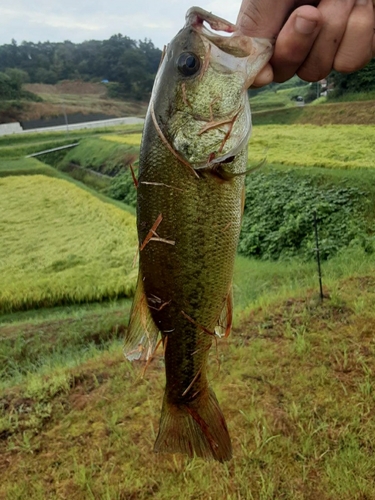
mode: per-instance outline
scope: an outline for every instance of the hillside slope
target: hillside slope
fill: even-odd
[[[328,103],[317,105],[307,105],[303,107],[296,106],[262,111],[257,111],[252,114],[254,125],[291,124],[332,125],[330,124],[345,125],[375,125],[375,100],[363,101]]]

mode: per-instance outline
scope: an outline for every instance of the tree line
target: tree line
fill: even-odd
[[[153,45],[152,40],[136,41],[119,33],[103,41],[91,40],[80,43],[75,43],[68,41],[58,43],[44,42],[33,43],[24,41],[20,45],[14,40],[9,44],[0,45],[0,100],[11,99],[27,98],[27,93],[22,94],[21,86],[24,82],[54,84],[63,80],[71,80],[80,79],[86,81],[95,81],[108,80],[108,94],[112,97],[129,99],[146,100],[150,95],[154,79],[161,56],[161,51]],[[375,90],[375,58],[363,70],[350,74],[341,74],[334,72],[330,75],[330,80],[334,82],[335,91],[333,95],[338,96],[348,93],[357,92],[367,92]]]
[[[39,83],[54,84],[63,80],[75,80],[94,81],[109,80],[109,93],[129,99],[148,99],[161,56],[161,52],[150,40],[136,41],[118,33],[103,41],[93,40],[77,43],[66,41],[60,43],[42,42],[35,43],[23,41],[20,45],[13,39],[11,44],[0,45],[0,88],[2,80],[9,82],[10,70],[18,69],[24,73],[17,73],[17,78],[32,83]]]

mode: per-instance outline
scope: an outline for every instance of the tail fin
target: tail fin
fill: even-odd
[[[214,459],[223,462],[231,459],[232,455],[231,442],[225,420],[213,390],[209,389],[193,401],[185,404],[174,405],[167,401],[167,395],[164,396],[159,432],[154,448],[154,452],[184,453],[191,457],[196,455],[207,460]]]

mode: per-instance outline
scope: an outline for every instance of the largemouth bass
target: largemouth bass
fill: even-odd
[[[137,223],[140,251],[139,276],[125,344],[125,353],[128,359],[148,359],[154,353],[159,332],[164,346],[166,385],[159,430],[154,449],[158,452],[177,452],[223,461],[232,458],[231,443],[226,423],[215,395],[208,385],[207,364],[208,352],[216,336],[230,333],[232,312],[232,277],[243,209],[244,177],[247,166],[247,147],[251,126],[247,89],[273,53],[271,41],[236,35],[234,25],[195,6],[187,12],[185,26],[170,43],[165,52],[155,82],[142,138],[137,195]],[[219,35],[216,30],[230,32],[232,36]],[[212,31],[204,26],[205,21],[211,26]]]

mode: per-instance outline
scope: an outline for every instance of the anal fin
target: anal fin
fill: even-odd
[[[139,272],[137,285],[130,316],[128,328],[125,336],[124,349],[125,356],[129,361],[140,360],[147,360],[152,357],[156,347],[159,331],[153,320],[147,303],[147,299],[144,292],[142,273]]]

